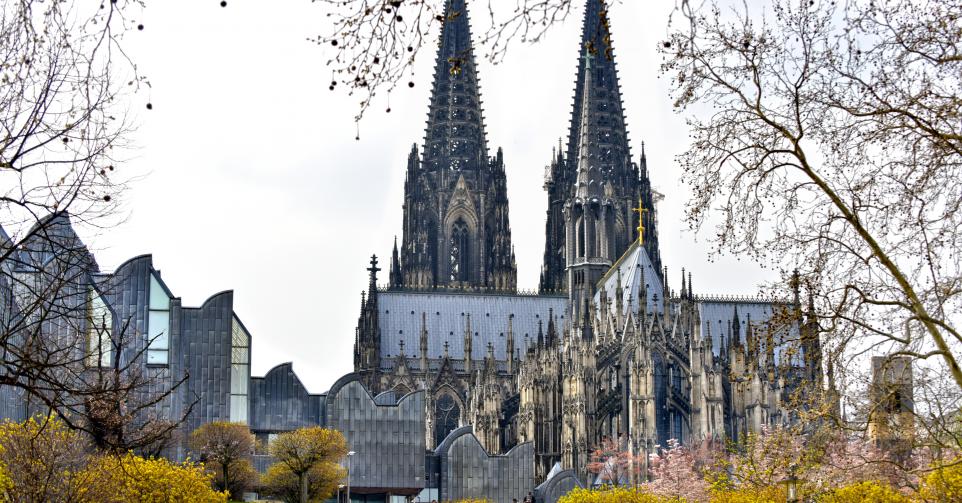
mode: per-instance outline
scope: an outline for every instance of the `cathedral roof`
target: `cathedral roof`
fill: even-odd
[[[764,344],[766,330],[770,327],[774,330],[773,339],[775,345],[774,354],[776,363],[781,363],[783,343],[787,341],[799,341],[798,323],[790,322],[790,305],[786,302],[773,301],[764,299],[715,297],[698,299],[697,305],[701,326],[701,337],[711,336],[713,352],[717,355],[735,339],[743,346],[748,346],[747,335],[750,327]],[[793,363],[802,363],[801,353],[795,350],[792,357]],[[777,323],[784,319],[786,323]]]
[[[476,65],[472,44],[467,6],[464,0],[446,0],[443,18],[442,32],[437,55],[423,156],[423,163],[426,169],[476,169],[486,163],[488,159]]]
[[[639,299],[644,291],[644,300],[648,312],[657,312],[661,310],[660,306],[661,301],[655,301],[663,295],[663,288],[660,273],[653,265],[645,248],[636,240],[631,244],[626,252],[615,263],[598,284],[599,288],[594,297],[594,305],[600,305],[602,291],[607,295],[611,313],[615,314],[617,308],[616,297],[620,289],[622,297],[622,305],[626,315],[628,311],[636,312],[639,307]]]
[[[567,299],[560,296],[494,295],[459,293],[386,291],[378,294],[379,309],[378,320],[381,336],[381,354],[384,358],[398,354],[402,340],[408,357],[418,357],[420,353],[420,338],[423,312],[428,334],[428,358],[435,359],[443,355],[446,343],[450,359],[464,359],[464,337],[469,314],[472,334],[472,360],[482,360],[487,353],[488,343],[492,345],[496,361],[507,361],[508,320],[511,315],[516,350],[523,356],[529,346],[537,343],[539,320],[546,324],[553,310],[557,323],[562,323]]]

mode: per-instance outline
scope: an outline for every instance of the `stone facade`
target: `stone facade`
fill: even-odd
[[[420,156],[415,144],[409,156],[405,183],[403,239],[400,252],[395,244],[390,281],[395,285],[415,288],[464,287],[500,291],[516,290],[516,268],[509,221],[504,158],[499,148],[495,156],[489,156],[484,130],[478,79],[465,0],[448,0],[444,11],[445,25],[439,45],[423,152]]]
[[[652,190],[644,147],[637,163],[632,159],[605,0],[586,0],[568,144],[557,148],[546,171],[544,187],[548,194],[544,261],[538,294],[518,295],[512,281],[490,280],[487,263],[462,262],[485,252],[472,225],[470,252],[464,256],[448,230],[452,215],[484,215],[480,201],[497,201],[495,214],[507,213],[502,156],[486,161],[479,92],[464,1],[447,1],[423,153],[413,148],[407,164],[402,253],[392,253],[388,285],[378,288],[376,257],[372,257],[369,286],[362,299],[355,346],[355,371],[373,392],[424,390],[426,446],[436,446],[456,428],[470,426],[480,445],[493,454],[505,453],[518,444],[533,444],[536,481],[544,481],[555,464],[584,480],[590,451],[606,438],[622,439],[634,453],[652,452],[672,438],[684,442],[709,438],[737,439],[764,426],[793,422],[791,395],[807,386],[821,387],[820,346],[814,318],[803,313],[796,284],[794,298],[781,300],[697,296],[691,275],[681,271],[680,289],[670,289],[659,246],[656,202],[663,196]],[[471,272],[458,281],[446,266],[469,263]],[[492,180],[483,200],[477,180]],[[509,234],[499,230],[503,245],[509,243]]]

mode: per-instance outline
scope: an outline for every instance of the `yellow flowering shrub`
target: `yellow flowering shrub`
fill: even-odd
[[[576,488],[561,498],[558,503],[677,503],[685,501],[679,498],[669,498],[658,496],[639,490],[633,488],[617,487],[612,488],[592,489]]]
[[[218,492],[213,489],[211,483],[212,475],[204,470],[203,465],[187,462],[176,464],[164,459],[144,458],[129,453],[121,457],[107,455],[98,457],[91,462],[88,470],[96,475],[105,490],[105,501],[127,502],[134,501],[145,503],[224,503],[228,501],[226,492]]]
[[[738,489],[720,489],[711,491],[710,503],[782,503],[786,501],[785,488],[780,486],[759,486],[757,487],[745,487]]]
[[[962,459],[957,459],[954,463],[937,469],[928,474],[922,481],[919,488],[918,495],[919,499],[926,502],[957,502],[962,501]]]
[[[877,503],[909,503],[910,499],[903,495],[887,484],[875,481],[863,481],[838,488],[820,497],[817,501],[827,503],[860,503],[869,501]]]
[[[12,482],[4,466],[0,463],[0,499],[2,496],[7,494],[8,490],[12,489]]]
[[[68,428],[59,420],[37,415],[19,423],[8,421],[0,423],[0,465],[2,473],[0,480],[6,500],[14,501],[97,501],[88,495],[96,484],[85,471],[89,447],[80,434]]]

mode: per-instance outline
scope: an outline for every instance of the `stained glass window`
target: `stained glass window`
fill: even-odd
[[[439,445],[452,431],[458,428],[460,417],[460,409],[454,398],[449,394],[445,393],[437,397],[435,404],[435,445]]]

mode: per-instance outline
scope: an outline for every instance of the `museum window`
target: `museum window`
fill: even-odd
[[[169,361],[170,325],[170,298],[154,271],[150,275],[147,333],[147,365],[168,365]]]
[[[250,335],[235,315],[232,319],[231,348],[230,389],[230,422],[248,423],[248,385],[250,377]]]
[[[87,338],[87,365],[91,367],[110,367],[113,351],[113,343],[111,338],[112,328],[112,313],[100,295],[94,288],[90,288],[88,295],[87,321],[88,325]]]

